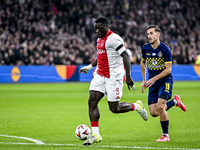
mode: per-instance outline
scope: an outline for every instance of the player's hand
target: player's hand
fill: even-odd
[[[156,80],[153,78],[152,78],[146,82],[145,85],[146,87],[150,87],[154,84]]]
[[[142,87],[141,91],[143,94],[146,88],[146,81],[143,81],[142,83]]]
[[[134,83],[131,77],[126,77],[126,83],[128,87],[129,90],[131,90],[134,84]]]
[[[81,72],[86,73],[87,73],[87,71],[91,70],[93,68],[91,64],[90,65],[82,67],[79,71],[79,73],[83,73]]]

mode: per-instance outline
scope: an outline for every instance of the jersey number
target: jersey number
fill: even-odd
[[[116,95],[119,95],[119,88],[117,86],[116,91]]]
[[[165,91],[168,92],[169,92],[170,86],[170,84],[169,83],[165,83],[166,86]]]

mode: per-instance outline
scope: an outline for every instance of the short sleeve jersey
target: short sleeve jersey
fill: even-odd
[[[109,78],[112,76],[118,76],[118,75],[123,77],[124,71],[123,63],[122,58],[120,55],[122,52],[126,50],[124,46],[124,42],[122,38],[120,36],[113,32],[109,29],[106,35],[102,38],[98,38],[97,41],[97,47],[96,45],[97,51],[97,69],[98,67],[97,74],[98,74],[107,78]]]
[[[160,45],[155,49],[153,49],[150,43],[147,44],[142,47],[142,59],[147,61],[148,70],[149,76],[150,79],[158,74],[159,74],[166,68],[165,63],[172,63],[172,59],[171,52],[170,48],[165,44],[161,42],[160,41]],[[171,74],[167,76],[162,79],[172,79],[172,75]]]

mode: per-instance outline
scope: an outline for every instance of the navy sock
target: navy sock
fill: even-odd
[[[163,134],[168,134],[168,132],[169,120],[165,121],[160,121],[163,132]]]
[[[172,100],[171,100],[166,103],[167,107],[166,111],[171,108],[171,107],[175,105],[173,98]]]

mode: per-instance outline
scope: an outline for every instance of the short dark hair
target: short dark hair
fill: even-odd
[[[96,19],[95,23],[102,23],[106,25],[108,25],[108,21],[107,18],[103,17],[100,17]]]
[[[159,26],[155,25],[150,25],[145,29],[149,30],[147,29],[155,28],[155,31],[160,32],[161,32],[161,30]]]

